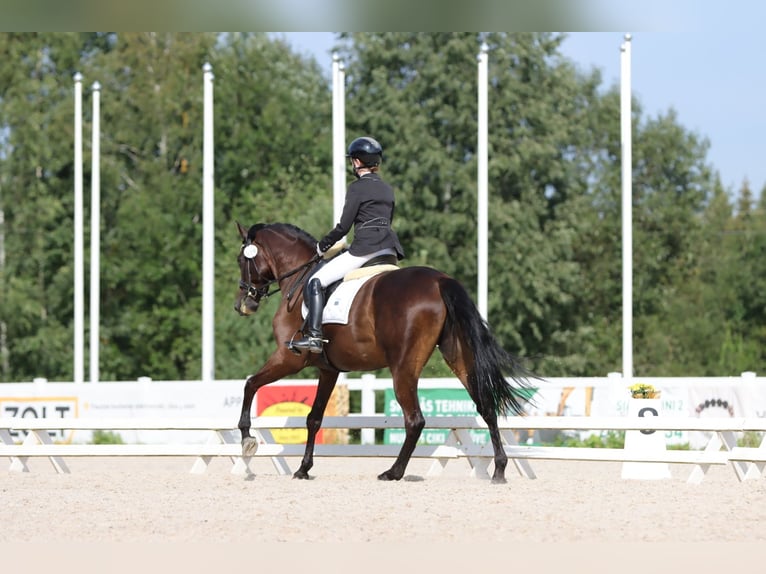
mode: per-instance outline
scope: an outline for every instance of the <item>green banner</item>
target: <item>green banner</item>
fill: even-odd
[[[468,394],[464,389],[425,389],[419,391],[420,407],[425,417],[444,416],[478,416],[475,404]],[[425,427],[417,444],[424,445],[436,445],[445,443],[450,431],[446,429],[430,429]],[[384,394],[385,402],[385,407],[384,411],[387,416],[404,416],[392,389],[386,389]],[[402,444],[405,437],[405,429],[384,429],[384,444]],[[489,435],[487,430],[470,430],[471,437],[475,444],[489,444]]]

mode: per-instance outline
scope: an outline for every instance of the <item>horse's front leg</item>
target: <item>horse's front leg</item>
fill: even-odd
[[[322,421],[329,399],[336,384],[339,373],[335,371],[328,371],[322,370],[320,373],[316,396],[311,409],[307,416],[306,422],[307,430],[307,440],[304,455],[299,468],[293,475],[294,478],[303,479],[309,479],[308,471],[313,467],[313,456],[316,436],[321,426]]]
[[[247,379],[244,388],[242,407],[238,427],[241,433],[242,456],[254,456],[258,447],[258,441],[251,435],[251,411],[254,398],[258,389],[266,385],[276,381],[300,370],[300,366],[296,367],[291,360],[283,360],[284,354],[280,357],[272,355],[258,372]]]

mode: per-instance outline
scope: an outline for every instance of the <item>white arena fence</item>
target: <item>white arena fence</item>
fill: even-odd
[[[522,476],[534,478],[530,460],[617,461],[640,472],[631,478],[666,477],[654,471],[671,463],[692,465],[688,482],[700,482],[711,466],[730,466],[739,480],[761,477],[766,461],[766,439],[757,447],[737,447],[738,439],[750,432],[761,438],[766,430],[766,384],[752,372],[738,377],[706,378],[637,378],[633,381],[654,385],[663,394],[637,415],[625,381],[618,375],[592,378],[557,378],[541,382],[528,416],[501,418],[501,431],[508,456]],[[209,384],[193,381],[154,381],[144,379],[133,382],[108,382],[95,384],[53,383],[45,381],[0,384],[0,456],[10,459],[10,470],[29,471],[29,458],[47,458],[59,472],[68,472],[66,456],[193,456],[192,472],[203,472],[213,457],[228,457],[235,473],[248,473],[250,460],[241,456],[238,428],[243,381],[217,381]],[[476,413],[456,412],[467,407],[464,399],[440,398],[439,391],[462,389],[455,379],[422,379],[420,388],[427,429],[441,432],[441,438],[418,445],[413,457],[434,459],[429,475],[437,473],[453,459],[468,461],[472,476],[487,477],[492,458],[491,446],[476,436],[487,427]],[[333,456],[395,457],[399,444],[375,444],[375,431],[400,432],[404,425],[391,400],[391,380],[367,375],[357,379],[342,377],[338,384],[361,394],[361,413],[325,417],[323,429],[361,429],[362,444],[317,444],[316,457]],[[288,475],[293,458],[303,455],[303,445],[274,440],[277,433],[287,429],[305,429],[305,415],[313,398],[314,380],[289,380],[270,385],[288,398],[278,404],[301,408],[300,416],[270,416],[269,405],[261,405],[263,414],[253,417],[253,432],[261,444],[255,457],[269,457],[278,473]],[[544,432],[589,434],[626,431],[625,449],[540,446],[534,437]],[[125,444],[88,444],[95,430],[117,432]],[[692,450],[669,450],[665,447],[680,441],[694,443]],[[376,394],[385,393],[385,413],[375,413]]]
[[[766,432],[766,419],[725,418],[709,419],[628,416],[624,417],[530,417],[503,417],[499,422],[506,452],[520,474],[528,478],[536,478],[529,460],[613,461],[646,466],[646,478],[655,478],[653,467],[670,463],[693,465],[687,482],[699,483],[711,466],[730,465],[739,480],[761,477],[766,463],[766,440],[758,447],[737,447],[736,432]],[[227,457],[232,463],[231,473],[248,474],[251,457],[242,457],[238,431],[230,422],[200,419],[155,420],[144,418],[122,419],[0,418],[0,456],[10,457],[10,471],[29,471],[28,460],[32,457],[46,457],[60,474],[70,472],[65,457],[132,456],[187,456],[195,459],[191,472],[203,473],[213,457]],[[651,431],[676,430],[693,430],[711,432],[711,437],[704,450],[670,450],[641,447],[614,449],[602,448],[529,446],[517,444],[515,431],[530,429],[620,430],[640,436]],[[491,445],[474,443],[469,430],[487,429],[480,417],[446,417],[427,417],[426,426],[449,430],[449,436],[443,445],[418,445],[412,457],[435,459],[428,475],[438,474],[452,459],[468,460],[472,477],[487,478],[493,455]],[[74,430],[110,429],[115,430],[138,429],[164,431],[207,431],[209,440],[198,443],[128,444],[55,444],[48,431],[63,429]],[[300,444],[280,444],[274,441],[271,429],[304,428],[305,417],[259,417],[253,420],[253,432],[260,444],[255,457],[269,457],[279,475],[292,472],[287,457],[302,457],[304,446]],[[396,457],[400,445],[358,445],[318,444],[315,457]],[[352,429],[403,428],[403,417],[350,415],[325,417],[324,428]],[[11,438],[10,431],[26,431],[26,438],[19,444]]]

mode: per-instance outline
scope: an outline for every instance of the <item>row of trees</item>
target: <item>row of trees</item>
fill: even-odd
[[[73,253],[73,74],[102,84],[101,196],[101,372],[103,380],[200,378],[201,362],[202,65],[211,62],[215,76],[216,378],[241,378],[254,371],[274,347],[269,323],[277,301],[270,301],[256,316],[243,320],[231,308],[239,274],[235,259],[239,246],[235,223],[287,221],[319,237],[332,227],[330,84],[317,63],[265,34],[56,34],[0,34],[0,381],[21,381],[40,376],[53,380],[72,379]],[[560,53],[561,34],[357,33],[339,35],[337,48],[347,67],[347,136],[373,135],[385,146],[384,176],[397,188],[397,230],[408,254],[405,265],[431,265],[455,276],[476,292],[476,56],[481,40],[490,45],[490,116],[489,323],[507,349],[533,358],[532,366],[545,376],[593,376],[621,370],[621,254],[619,92],[603,85],[599,71],[582,72]],[[634,366],[637,375],[724,375],[759,369],[765,359],[766,193],[756,201],[746,181],[739,190],[725,190],[707,157],[708,141],[680,125],[673,110],[650,118],[633,102]],[[433,361],[426,376],[447,374]],[[85,178],[90,178],[86,137]]]

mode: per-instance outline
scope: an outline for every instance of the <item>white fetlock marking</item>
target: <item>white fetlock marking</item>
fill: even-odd
[[[242,450],[243,456],[254,456],[258,449],[259,443],[255,438],[249,437],[244,440],[242,444]]]

